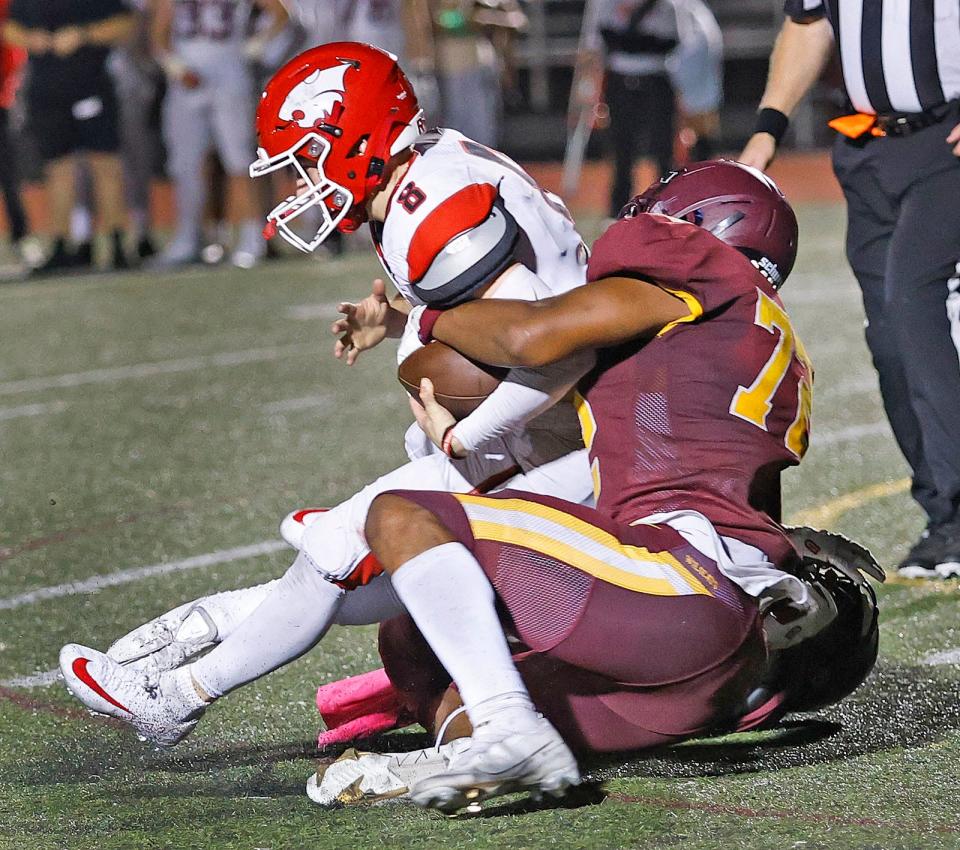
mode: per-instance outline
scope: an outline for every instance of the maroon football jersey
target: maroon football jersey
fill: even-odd
[[[721,533],[758,547],[777,565],[792,557],[793,550],[779,525],[779,471],[798,462],[807,448],[813,371],[774,288],[743,254],[696,226],[660,215],[644,214],[614,223],[596,243],[587,271],[589,281],[612,276],[633,277],[656,283],[684,301],[690,313],[648,341],[637,341],[599,352],[597,367],[582,380],[578,402],[585,441],[590,451],[598,510],[627,523],[655,512],[691,509],[706,515]]]

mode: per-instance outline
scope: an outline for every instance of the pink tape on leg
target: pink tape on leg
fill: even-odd
[[[382,668],[318,687],[316,702],[327,729],[318,736],[318,746],[347,742],[404,726],[412,722],[403,709],[399,695]]]

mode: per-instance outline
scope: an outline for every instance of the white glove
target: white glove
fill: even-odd
[[[829,564],[857,583],[864,584],[866,575],[879,582],[885,582],[885,572],[869,550],[860,544],[838,533],[812,529],[808,527],[784,527],[790,540],[803,556]]]

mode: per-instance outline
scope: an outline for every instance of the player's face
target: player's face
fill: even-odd
[[[319,169],[312,167],[307,167],[306,172],[311,183],[299,176],[296,181],[296,194],[298,198],[312,190],[312,186],[320,182],[320,178]]]

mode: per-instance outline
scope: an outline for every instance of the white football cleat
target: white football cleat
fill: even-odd
[[[489,723],[479,726],[469,740],[470,746],[453,755],[445,771],[417,782],[409,791],[410,797],[417,805],[452,813],[492,797],[528,789],[536,800],[545,795],[561,798],[571,786],[578,785],[581,780],[576,760],[554,727],[544,717],[539,717],[531,728],[521,731],[494,729]]]
[[[319,518],[322,514],[327,512],[328,508],[307,508],[291,512],[284,517],[280,524],[279,532],[283,540],[295,550],[300,551],[302,547],[302,538],[307,527]]]
[[[373,803],[408,797],[410,787],[422,780],[446,771],[453,756],[470,746],[470,738],[460,738],[447,744],[403,753],[372,753],[348,749],[334,762],[319,767],[316,773],[310,776],[306,785],[307,796],[313,801],[324,806],[339,804]]]
[[[61,649],[59,659],[60,669],[69,692],[95,713],[110,716],[131,724],[140,739],[164,747],[174,746],[193,730],[207,706],[189,683],[189,671],[171,671],[154,678],[121,665],[103,653],[77,644],[68,644]]]
[[[233,591],[224,591],[183,604],[138,627],[120,638],[109,647],[106,654],[115,661],[136,670],[155,675],[181,666],[219,643],[268,596],[276,580]]]
[[[105,652],[112,660],[135,669],[152,670],[158,673],[176,668],[219,642],[217,625],[204,607],[204,598],[186,603],[140,626],[118,639]]]

